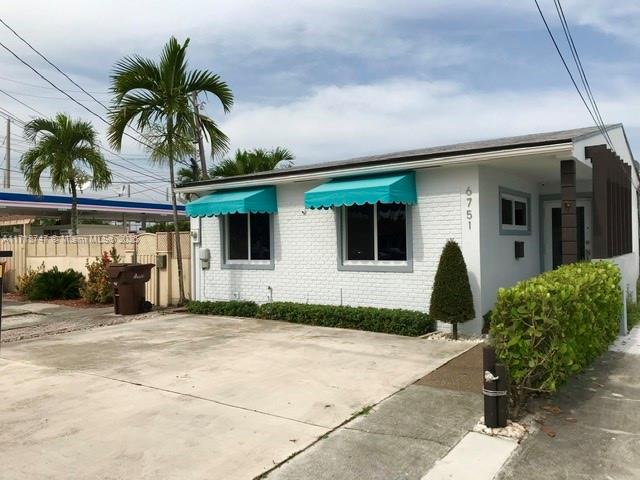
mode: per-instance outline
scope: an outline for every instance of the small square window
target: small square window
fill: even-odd
[[[500,222],[500,233],[508,235],[526,235],[530,233],[530,196],[525,193],[520,193],[505,189],[499,189],[499,204],[500,210],[499,214]]]
[[[526,203],[521,201],[514,201],[514,224],[517,226],[527,226],[527,212],[526,214],[527,207]]]
[[[374,233],[375,229],[374,222],[375,218],[374,213],[374,206],[369,204],[361,205],[357,205],[346,207],[347,256],[347,260],[375,260],[374,252],[375,246]]]
[[[227,227],[227,234],[228,256],[228,260],[248,260],[248,231],[247,214],[232,214],[228,216]]]
[[[511,199],[501,198],[502,222],[503,225],[513,225],[513,203]]]
[[[395,204],[377,203],[371,204],[347,206],[341,208],[341,268],[351,270],[410,271],[411,267],[409,247],[409,225],[408,207],[403,204]]]
[[[224,216],[222,220],[224,245],[224,266],[231,268],[273,268],[272,252],[271,218],[269,214],[257,213],[250,214],[232,214]]]

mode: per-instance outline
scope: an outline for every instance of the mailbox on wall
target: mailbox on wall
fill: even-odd
[[[524,241],[515,241],[515,259],[519,259],[524,257]]]

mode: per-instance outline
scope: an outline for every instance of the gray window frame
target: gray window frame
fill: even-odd
[[[274,232],[274,214],[269,214],[269,227],[270,257],[269,261],[260,260],[256,261],[249,260],[245,261],[234,260],[230,262],[228,259],[227,221],[228,215],[219,215],[220,244],[221,266],[222,269],[244,270],[271,270],[275,269]],[[250,229],[247,234],[250,236]],[[250,249],[250,240],[249,247]]]
[[[527,236],[531,235],[531,227],[532,220],[531,209],[531,194],[500,186],[498,189],[498,215],[499,235],[517,236]],[[515,226],[505,226],[502,222],[502,202],[503,196],[515,197],[526,201],[526,211],[527,219],[526,228],[519,228]],[[514,223],[515,221],[515,212],[512,213]],[[509,199],[513,201],[513,198]]]
[[[334,207],[336,221],[337,241],[337,265],[338,271],[379,272],[386,272],[409,273],[413,273],[413,250],[412,205],[405,204],[406,228],[405,226],[406,240],[407,259],[400,264],[398,262],[378,261],[370,261],[374,263],[345,263],[346,239],[346,228],[344,224],[346,220],[345,210],[346,206]]]

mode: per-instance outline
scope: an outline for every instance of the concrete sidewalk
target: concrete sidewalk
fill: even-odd
[[[640,478],[640,347],[640,328],[636,328],[633,334],[617,342],[611,349],[635,353],[621,353],[612,351],[605,355],[584,372],[573,379],[551,399],[539,405],[537,418],[542,421],[544,430],[539,431],[524,442],[519,450],[498,476],[500,480],[598,479],[609,480],[636,480]],[[547,410],[542,409],[547,404]]]
[[[477,346],[456,357],[413,384],[391,396],[371,409],[366,409],[360,416],[342,426],[286,463],[272,470],[266,478],[280,480],[357,480],[365,478],[369,480],[408,479],[419,480],[439,461],[445,458],[471,430],[482,414],[483,402],[481,394],[481,361],[482,345]]]
[[[436,462],[445,456],[474,426],[482,412],[482,397],[478,394],[446,390],[413,384],[333,433],[268,475],[268,480],[301,480],[305,479],[324,480],[354,480],[358,479],[379,480],[421,479]]]

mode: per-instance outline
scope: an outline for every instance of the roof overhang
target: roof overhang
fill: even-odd
[[[196,183],[176,188],[179,193],[202,193],[220,190],[266,185],[274,185],[295,182],[323,180],[348,176],[359,175],[379,174],[401,170],[408,170],[458,165],[464,165],[484,162],[502,158],[522,158],[540,156],[554,156],[560,159],[568,159],[573,158],[573,143],[570,139],[569,140],[548,144],[461,154],[452,154],[428,156],[420,158],[387,158],[383,160],[353,164],[335,165],[324,167],[320,164],[310,168],[288,173],[286,169],[263,174],[224,178],[211,180],[205,183]]]

